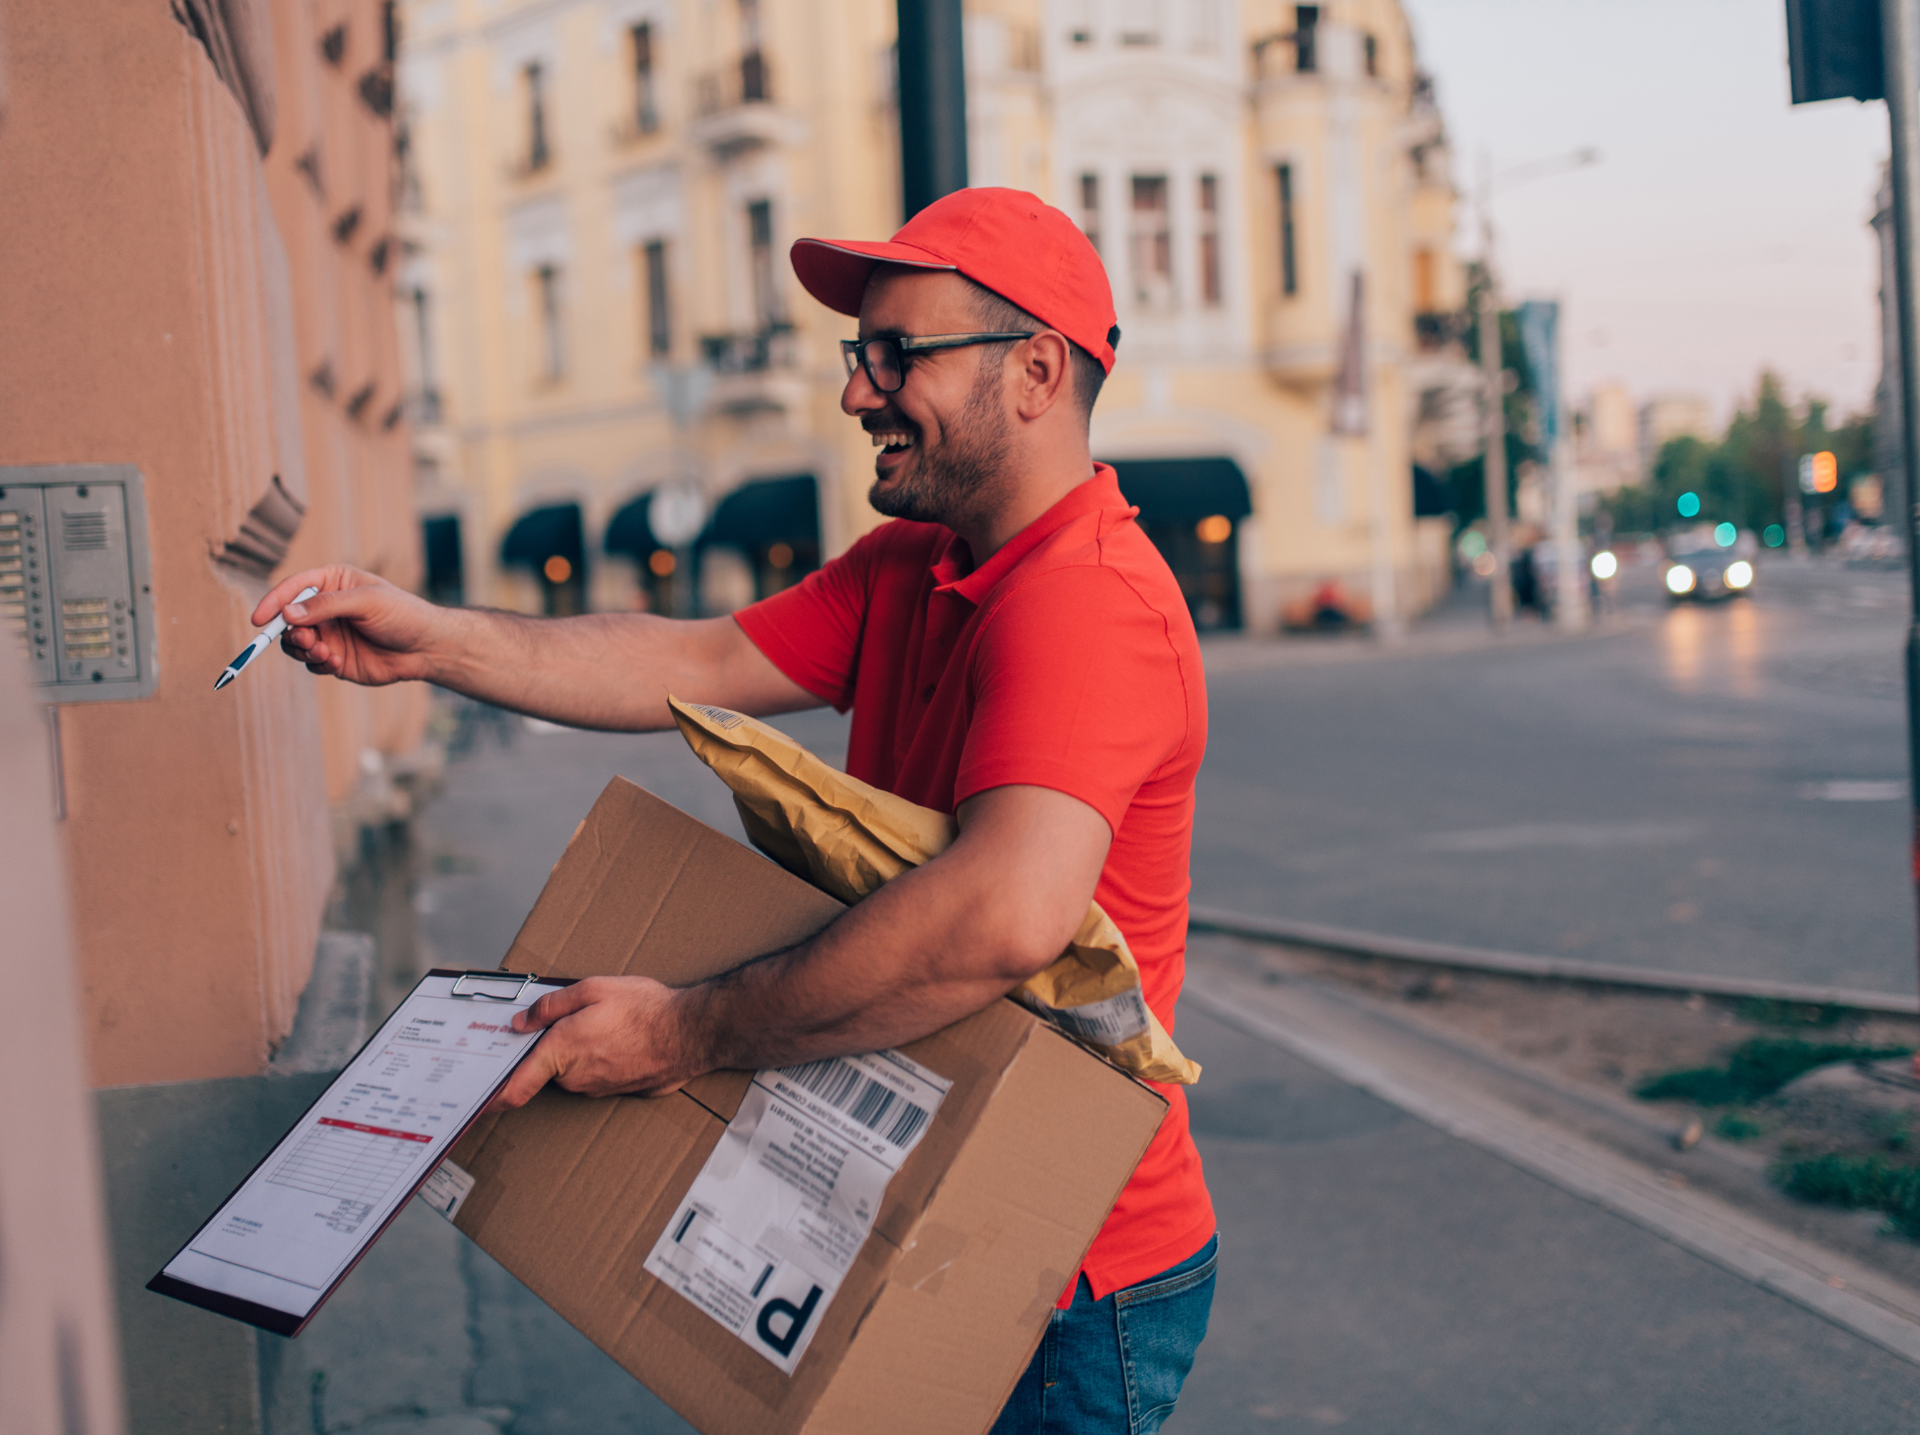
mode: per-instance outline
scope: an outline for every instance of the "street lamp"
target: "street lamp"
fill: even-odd
[[[1490,615],[1496,629],[1505,630],[1512,618],[1511,545],[1509,536],[1504,411],[1506,387],[1502,360],[1492,204],[1494,194],[1540,179],[1599,163],[1599,150],[1590,147],[1527,162],[1495,176],[1490,157],[1483,151],[1477,207],[1480,219],[1483,283],[1478,305],[1478,336],[1485,397],[1485,442],[1483,473],[1489,549],[1494,559]]]

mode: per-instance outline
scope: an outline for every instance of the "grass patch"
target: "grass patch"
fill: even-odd
[[[1840,1061],[1880,1059],[1911,1054],[1912,1048],[1870,1046],[1846,1043],[1812,1042],[1796,1037],[1756,1037],[1733,1049],[1725,1066],[1691,1068],[1664,1073],[1643,1083],[1635,1093],[1644,1100],[1681,1099],[1705,1106],[1734,1105],[1757,1100],[1769,1095],[1805,1072]]]
[[[1920,1168],[1893,1165],[1878,1155],[1866,1156],[1830,1154],[1784,1163],[1774,1175],[1785,1191],[1804,1200],[1858,1209],[1885,1211],[1896,1229],[1909,1236],[1920,1236]]]
[[[1837,1024],[1845,1014],[1845,1009],[1839,1006],[1793,1002],[1775,998],[1744,997],[1740,999],[1734,1009],[1738,1020],[1757,1025],[1825,1028]]]
[[[1736,1111],[1729,1111],[1720,1117],[1714,1128],[1716,1135],[1723,1139],[1736,1142],[1750,1141],[1764,1135],[1766,1128],[1752,1117]]]
[[[1913,1143],[1913,1133],[1910,1113],[1905,1111],[1878,1113],[1870,1117],[1867,1124],[1870,1133],[1890,1151],[1901,1152],[1909,1150]]]

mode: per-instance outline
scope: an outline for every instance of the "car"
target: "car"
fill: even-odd
[[[1750,594],[1756,577],[1754,565],[1750,560],[1724,548],[1716,547],[1675,552],[1665,566],[1664,579],[1671,602],[1721,600]]]

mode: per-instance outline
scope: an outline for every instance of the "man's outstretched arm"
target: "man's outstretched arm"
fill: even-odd
[[[252,622],[263,626],[284,608],[290,625],[282,646],[311,670],[369,686],[421,679],[502,707],[573,726],[630,731],[671,727],[668,693],[760,715],[819,706],[819,701],[776,669],[732,619],[674,620],[642,614],[595,614],[563,619],[532,618],[489,610],[438,607],[372,574],[342,564],[298,572],[282,581],[257,605]],[[294,595],[309,585],[322,591],[306,603],[290,603]]]
[[[809,942],[692,987],[675,989],[644,977],[593,977],[546,996],[514,1020],[517,1029],[552,1028],[504,1087],[495,1107],[521,1106],[550,1080],[587,1095],[668,1092],[708,1070],[765,1068],[898,1045],[943,1028],[989,1004],[1058,958],[1086,914],[1110,844],[1110,828],[1095,808],[1049,788],[1013,786],[989,790],[961,805],[961,834],[947,851],[861,901]]]

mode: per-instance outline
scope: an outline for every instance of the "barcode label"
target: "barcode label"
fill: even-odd
[[[953,1082],[894,1050],[817,1061],[757,1073],[721,1140],[657,1240],[644,1268],[783,1371],[792,1374],[882,1211],[888,1184],[937,1113]]]
[[[780,1070],[781,1075],[896,1146],[908,1147],[930,1118],[929,1111],[909,1101],[879,1079],[864,1074],[846,1060],[832,1058]]]
[[[1148,1012],[1141,993],[1135,988],[1111,998],[1071,1008],[1055,1008],[1036,1001],[1030,1003],[1035,1010],[1069,1034],[1082,1040],[1101,1045],[1116,1045],[1145,1033],[1149,1026]]]

